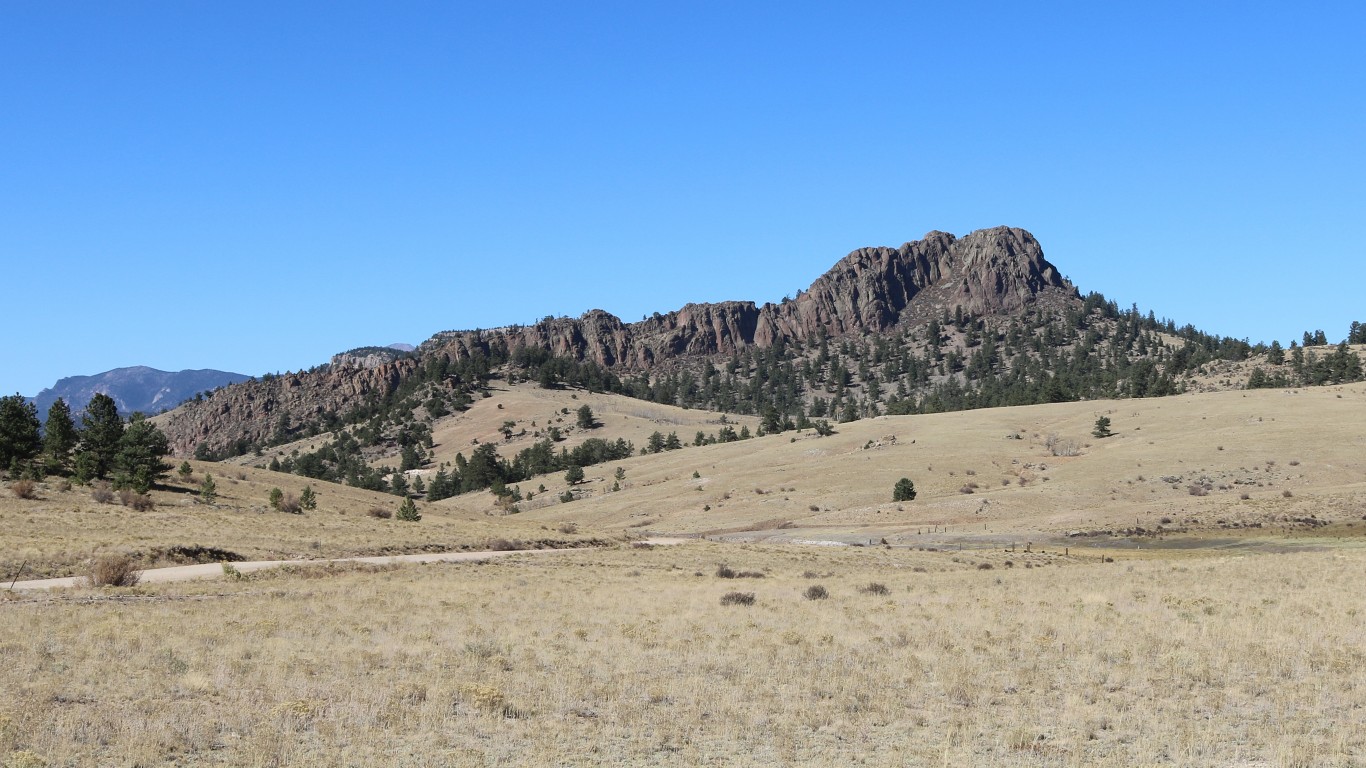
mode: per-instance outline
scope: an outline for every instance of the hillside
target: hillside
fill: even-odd
[[[413,476],[439,480],[437,489],[416,491],[430,500],[492,486],[509,505],[532,475],[623,459],[656,431],[692,443],[698,430],[723,442],[744,431],[756,435],[830,430],[881,416],[938,413],[995,407],[1355,382],[1363,378],[1359,345],[1330,345],[1322,331],[1286,348],[1213,335],[1110,302],[1097,292],[1080,295],[1044,257],[1038,242],[1026,231],[1002,227],[958,237],[937,232],[897,248],[864,248],[849,254],[795,298],[761,306],[740,302],[691,306],[629,324],[596,309],[577,320],[548,318],[533,326],[437,334],[412,352],[366,347],[336,356],[329,366],[234,385],[159,418],[177,455],[240,462],[374,490],[408,491]],[[575,430],[572,411],[590,402],[605,414],[659,413],[635,420],[641,429]],[[564,390],[584,399],[546,409],[542,401]],[[634,405],[618,405],[605,395],[632,398]],[[735,426],[723,432],[720,413]]]

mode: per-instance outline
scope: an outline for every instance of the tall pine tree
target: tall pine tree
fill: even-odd
[[[37,457],[41,448],[40,427],[36,407],[22,396],[17,394],[0,399],[0,469],[8,469],[12,475],[27,467],[33,459]]]
[[[90,401],[82,418],[83,427],[80,436],[80,443],[76,457],[76,475],[82,481],[105,478],[113,469],[115,458],[118,454],[124,431],[124,423],[112,398],[102,393],[97,393]]]
[[[43,435],[43,452],[47,470],[52,474],[64,474],[70,470],[71,451],[75,448],[79,437],[69,407],[62,398],[58,398],[49,409]]]

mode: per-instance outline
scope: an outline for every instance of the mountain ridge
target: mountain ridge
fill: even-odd
[[[188,369],[172,372],[164,371],[146,366],[128,366],[109,370],[98,374],[69,376],[60,379],[52,386],[42,390],[30,400],[38,410],[41,419],[45,420],[48,409],[59,398],[63,399],[75,414],[81,412],[96,393],[106,394],[114,400],[119,412],[125,416],[135,412],[154,413],[173,408],[200,393],[248,380],[248,375],[212,369]]]

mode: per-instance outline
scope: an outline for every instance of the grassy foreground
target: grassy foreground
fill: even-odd
[[[1359,550],[1101,562],[1040,554],[692,543],[676,547],[600,550],[472,564],[375,569],[328,567],[264,574],[236,581],[8,597],[0,601],[0,765],[851,765],[1148,765],[1347,766],[1366,761],[1366,653],[1359,582],[1366,555]],[[722,605],[728,592],[755,593],[754,605]],[[764,578],[718,578],[719,563]],[[829,598],[804,597],[817,584]]]

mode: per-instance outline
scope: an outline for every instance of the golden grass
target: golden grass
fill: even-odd
[[[106,504],[92,500],[92,488],[77,486],[63,492],[55,479],[39,485],[37,501],[0,497],[0,577],[6,584],[23,567],[21,580],[82,574],[93,557],[107,553],[134,554],[144,568],[177,563],[157,553],[176,547],[205,547],[229,551],[247,560],[322,558],[484,548],[488,538],[501,538],[525,542],[590,540],[594,534],[566,535],[541,521],[494,517],[476,511],[419,504],[424,518],[418,523],[380,519],[367,514],[372,507],[396,511],[401,501],[398,497],[257,469],[192,462],[196,474],[183,484],[173,474],[166,488],[152,491],[153,508],[141,512],[114,502]],[[269,489],[277,487],[296,497],[310,481],[319,498],[318,509],[301,514],[290,514],[269,508]],[[214,476],[219,498],[212,506],[197,503],[195,493],[206,471]]]
[[[976,555],[893,550],[693,543],[677,547],[586,552],[473,565],[338,569],[258,576],[230,583],[143,587],[126,596],[84,591],[1,602],[0,645],[7,662],[0,670],[0,757],[26,752],[52,765],[486,765],[715,764],[774,765],[1355,765],[1366,757],[1366,655],[1359,621],[1366,601],[1357,587],[1366,552],[1310,553],[1103,564],[1050,559],[1051,566],[1006,568],[997,552],[990,571]],[[740,582],[713,575],[721,560],[766,576],[743,580],[755,605],[721,605]],[[802,598],[813,584],[827,588],[828,600]],[[886,596],[859,591],[873,580],[888,587]]]

